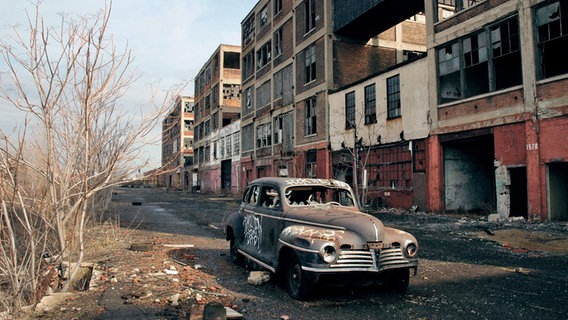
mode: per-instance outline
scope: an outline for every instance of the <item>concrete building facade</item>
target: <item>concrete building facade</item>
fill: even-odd
[[[568,130],[568,34],[568,2],[555,0],[492,0],[476,1],[454,0],[427,0],[425,5],[427,21],[428,43],[429,83],[438,84],[431,87],[430,98],[431,137],[427,149],[429,160],[428,206],[431,210],[451,212],[479,212],[498,213],[501,217],[522,216],[529,219],[551,220],[568,220],[568,143],[565,137]]]
[[[167,114],[162,122],[162,154],[161,159],[163,172],[160,176],[160,184],[168,188],[188,190],[191,184],[190,177],[191,166],[193,165],[194,157],[193,147],[194,139],[194,98],[187,96],[178,96],[173,104],[169,113]]]
[[[223,128],[239,121],[241,109],[241,70],[240,66],[241,48],[236,46],[221,44],[202,67],[195,79],[195,116],[196,120],[195,129],[196,134],[195,145],[195,158],[192,175],[193,179],[193,189],[208,192],[232,191],[236,190],[231,179],[227,180],[227,174],[231,175],[223,165],[219,156],[219,141],[226,138],[220,133]]]
[[[330,114],[328,92],[384,70],[425,49],[424,23],[420,21],[409,21],[399,26],[370,24],[358,14],[360,1],[307,0],[303,1],[285,0],[260,0],[242,22],[242,104],[241,133],[242,149],[241,155],[242,175],[241,184],[245,184],[253,179],[266,176],[280,176],[330,178],[334,176],[332,154],[330,147],[330,120],[334,115]],[[338,26],[334,22],[346,16],[352,16]],[[360,18],[365,22],[352,23]]]

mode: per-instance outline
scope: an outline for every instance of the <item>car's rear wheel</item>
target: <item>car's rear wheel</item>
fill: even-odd
[[[288,262],[285,274],[285,280],[287,291],[290,297],[297,300],[308,300],[313,296],[314,290],[313,288],[314,284],[307,279],[305,273],[302,269],[298,258],[295,254],[291,254],[288,258]]]
[[[409,272],[408,268],[403,270],[396,270],[388,272],[385,276],[385,285],[387,290],[393,293],[403,294],[407,291],[409,284]]]
[[[234,264],[241,265],[244,263],[244,256],[238,252],[235,239],[233,236],[230,240],[230,256],[231,260]]]

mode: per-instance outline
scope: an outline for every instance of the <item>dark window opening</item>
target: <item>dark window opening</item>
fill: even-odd
[[[347,129],[351,129],[356,127],[355,122],[355,91],[354,91],[347,93],[345,96],[345,128]]]
[[[568,59],[565,58],[568,56],[568,1],[547,1],[546,3],[535,10],[538,39],[538,47],[540,59],[540,78],[542,79],[563,74],[568,73]]]
[[[240,53],[234,52],[225,52],[224,54],[223,67],[229,69],[240,69]]]

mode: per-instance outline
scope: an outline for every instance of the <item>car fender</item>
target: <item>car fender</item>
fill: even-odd
[[[224,234],[225,234],[226,240],[230,240],[231,234],[229,231],[230,228],[235,236],[243,233],[243,230],[242,219],[240,216],[240,212],[238,211],[232,211],[225,215],[225,216],[222,221],[222,225]]]
[[[343,229],[334,229],[315,226],[303,225],[293,225],[285,228],[281,233],[279,239],[279,246],[289,246],[296,250],[307,252],[318,253],[324,244],[334,244],[338,250],[344,244],[348,244],[352,246],[361,248],[366,243],[360,236],[353,232]]]
[[[384,244],[390,244],[397,243],[404,247],[409,243],[413,242],[418,250],[418,243],[415,237],[409,233],[401,230],[389,227],[385,227],[384,238]]]

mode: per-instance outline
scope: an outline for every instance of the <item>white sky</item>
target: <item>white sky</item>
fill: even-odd
[[[190,84],[182,94],[187,95],[194,95],[193,79],[206,61],[220,44],[240,45],[240,23],[253,8],[258,0],[113,0],[109,31],[113,34],[118,50],[128,45],[135,59],[134,65],[142,76],[126,95],[136,106],[145,105],[150,97],[149,84],[158,84],[165,89],[188,80]],[[105,6],[105,0],[44,0],[41,6],[41,13],[48,25],[55,26],[61,22],[58,13],[86,15],[96,13]],[[27,27],[26,9],[32,15],[34,11],[32,1],[24,0],[0,0],[0,37],[5,37],[14,25],[20,25],[20,30]],[[21,125],[22,120],[10,107],[0,104],[0,129],[9,132],[16,126]],[[160,163],[160,147],[156,145],[147,148],[147,153],[152,158],[154,166]]]

